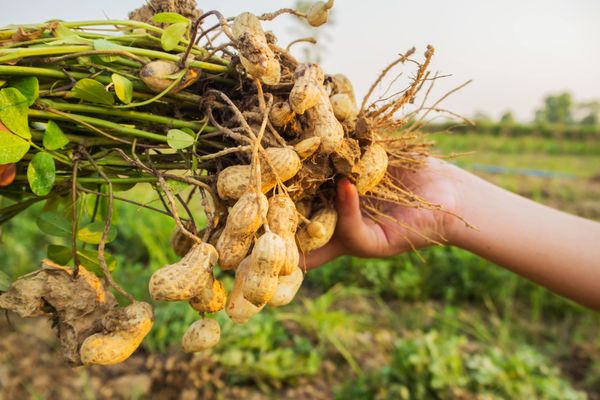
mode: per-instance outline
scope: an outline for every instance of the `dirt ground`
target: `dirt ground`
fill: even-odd
[[[111,367],[86,367],[70,368],[62,360],[60,350],[49,321],[42,319],[21,320],[18,316],[10,314],[8,321],[2,312],[0,319],[0,400],[31,399],[63,400],[68,399],[178,399],[186,400],[207,399],[246,399],[251,400],[276,399],[328,399],[332,397],[331,389],[336,373],[335,363],[326,361],[322,364],[322,373],[312,379],[301,379],[292,387],[284,387],[267,393],[254,386],[226,386],[224,380],[225,371],[213,361],[208,353],[192,356],[177,352],[158,356],[139,350],[127,362]]]

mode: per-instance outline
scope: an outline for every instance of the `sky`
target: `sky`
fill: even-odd
[[[452,76],[437,83],[435,94],[439,97],[446,91],[470,79],[472,83],[446,101],[445,107],[466,116],[481,112],[497,117],[511,109],[519,119],[530,120],[546,94],[570,91],[578,102],[600,99],[600,0],[504,0],[500,1],[460,0],[399,1],[395,0],[336,0],[334,25],[324,28],[322,66],[327,73],[345,73],[353,82],[360,99],[381,70],[400,53],[413,46],[417,48],[417,55],[422,55],[428,43],[437,48],[431,69]],[[41,22],[50,19],[74,20],[112,18],[124,18],[129,11],[143,4],[144,0],[0,0],[0,25]],[[200,7],[205,10],[216,9],[229,16],[245,11],[261,13],[292,5],[294,1],[238,0],[199,0]],[[298,37],[290,27],[295,24],[288,16],[281,21],[264,26],[276,33],[282,46]]]

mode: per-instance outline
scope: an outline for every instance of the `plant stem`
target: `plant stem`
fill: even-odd
[[[123,136],[129,136],[156,141],[163,143],[167,142],[166,136],[134,128],[127,127],[120,124],[107,121],[102,119],[81,115],[73,115],[73,118],[80,120],[94,126],[110,129],[112,132],[117,133]],[[29,109],[28,112],[29,117],[36,118],[68,121],[72,122],[74,120],[65,116],[45,111]]]
[[[57,102],[49,100],[39,100],[41,104],[45,104],[55,109],[63,111],[108,115],[130,119],[156,123],[165,125],[169,127],[178,128],[189,128],[195,131],[201,130],[205,122],[186,121],[160,115],[140,112],[119,110],[107,107],[97,106],[93,106],[85,104],[78,104]],[[206,132],[214,132],[215,128],[207,126],[205,129]]]
[[[116,178],[111,178],[112,184],[144,183],[153,183],[158,181],[157,177],[151,176],[142,176],[140,177]],[[106,183],[104,179],[100,177],[79,177],[78,175],[77,180],[78,183],[89,183],[104,184]],[[70,181],[73,178],[70,176],[56,176],[56,182]],[[27,181],[27,176],[20,174],[15,176],[15,181]]]

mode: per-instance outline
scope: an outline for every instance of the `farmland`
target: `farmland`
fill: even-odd
[[[0,398],[63,398],[83,394],[83,398],[142,398],[150,392],[155,398],[168,398],[181,394],[182,398],[322,398],[357,399],[502,398],[597,399],[600,392],[600,316],[460,249],[436,247],[388,259],[341,258],[310,273],[294,304],[275,310],[267,310],[242,327],[232,324],[221,312],[217,317],[224,333],[220,344],[214,350],[192,356],[182,355],[177,343],[188,325],[197,318],[193,310],[183,304],[156,304],[156,324],[140,351],[121,366],[68,369],[62,365],[49,326],[42,321],[24,322],[13,316],[0,322],[3,339],[0,345]],[[506,188],[545,204],[600,221],[600,142],[596,139],[581,140],[527,136],[512,137],[472,131],[452,134],[431,134],[440,154],[464,153],[451,161]],[[118,261],[115,277],[137,298],[149,300],[145,283],[156,269],[177,259],[168,241],[175,224],[169,218],[135,206],[120,204],[117,210],[119,240],[109,246]],[[3,227],[0,267],[12,279],[36,268],[49,243],[62,244],[59,239],[44,237],[35,226],[39,208],[33,207]],[[148,204],[160,201],[141,187],[122,194]],[[229,276],[222,277],[227,285],[233,283]]]

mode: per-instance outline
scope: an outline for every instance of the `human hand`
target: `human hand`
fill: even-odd
[[[414,193],[432,204],[441,206],[442,209],[412,208],[389,204],[383,211],[389,218],[384,216],[375,221],[363,215],[360,209],[359,195],[355,186],[345,179],[338,181],[336,205],[338,213],[336,230],[330,242],[323,247],[305,256],[305,264],[307,268],[317,267],[339,256],[348,255],[363,257],[384,257],[399,254],[412,249],[417,249],[433,243],[446,243],[451,241],[456,223],[461,223],[456,216],[459,193],[460,169],[446,162],[433,158],[429,158],[425,167],[417,172],[408,171],[398,172],[396,176]]]

